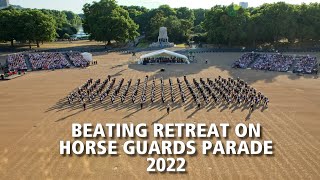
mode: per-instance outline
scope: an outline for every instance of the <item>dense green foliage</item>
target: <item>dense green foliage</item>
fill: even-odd
[[[14,40],[31,42],[50,41],[59,38],[68,38],[77,32],[77,28],[83,24],[84,30],[89,33],[92,39],[110,43],[111,40],[122,42],[132,40],[140,34],[145,36],[147,41],[153,42],[157,40],[159,28],[163,26],[167,27],[168,31],[169,41],[176,43],[187,43],[191,40],[197,43],[207,43],[225,46],[236,46],[257,47],[263,45],[270,45],[275,46],[283,44],[300,44],[306,41],[315,45],[319,43],[320,39],[320,3],[314,3],[298,5],[293,5],[282,2],[267,4],[254,8],[249,8],[245,9],[237,5],[233,4],[226,6],[216,6],[209,9],[189,9],[185,7],[177,8],[172,8],[167,5],[162,5],[155,9],[148,9],[144,7],[136,6],[118,6],[115,0],[102,0],[89,4],[85,4],[83,8],[84,14],[77,15],[69,11],[43,10],[17,9],[10,8],[5,10],[0,10],[0,41],[11,41],[13,45]]]
[[[79,15],[72,13],[74,12],[69,11],[65,11],[49,10],[42,9],[41,11],[44,13],[53,17],[55,21],[56,26],[57,38],[63,38],[64,34],[68,34],[69,36],[77,33],[78,29],[82,24],[82,20]]]
[[[130,17],[139,25],[139,33],[145,35],[149,41],[154,41],[158,38],[159,28],[163,26],[167,27],[168,31],[168,36],[170,37],[170,41],[178,43],[188,41],[190,34],[194,24],[195,18],[193,10],[183,7],[174,9],[167,5],[162,5],[156,9],[149,10],[143,7],[135,6],[123,6],[129,13]]]
[[[20,41],[28,41],[29,43],[36,42],[38,47],[40,41],[50,41],[55,39],[56,35],[55,26],[55,22],[52,16],[47,15],[38,10],[18,10],[12,9],[8,10],[0,10],[0,40],[11,41],[11,45],[13,46],[13,40]]]
[[[163,5],[156,9],[149,10],[143,7],[134,6],[122,7],[128,11],[130,16],[139,26],[139,30],[140,34],[145,34],[148,41],[153,41],[157,39],[159,27],[164,26],[168,27],[168,33],[170,40],[176,43],[185,42],[191,39],[197,42],[205,42],[215,44],[233,46],[250,46],[255,47],[262,44],[276,44],[280,41],[285,41],[288,43],[293,43],[306,41],[318,42],[320,39],[320,4],[316,3],[297,5],[287,4],[283,2],[266,4],[259,7],[244,9],[238,5],[232,4],[228,6],[216,6],[208,10],[202,9],[189,9],[184,7],[174,9],[167,5]]]
[[[228,45],[245,45],[254,47],[258,44],[264,44],[269,43],[277,45],[279,41],[284,40],[289,43],[300,42],[307,40],[316,42],[320,40],[320,30],[319,32],[320,24],[320,4],[316,3],[296,5],[287,4],[283,2],[271,4],[265,4],[256,8],[244,9],[237,5],[221,6],[216,6],[206,13],[206,17],[204,22],[204,26],[207,33],[207,39],[209,43]]]
[[[129,16],[128,11],[117,5],[115,0],[102,0],[99,2],[93,2],[93,4],[85,4],[83,9],[84,13],[84,30],[88,33],[90,33],[92,39],[99,41],[108,42],[109,45],[112,39],[117,41],[124,42],[127,40],[132,40],[139,35],[138,31],[138,26]]]
[[[81,26],[82,22],[81,18],[77,15],[72,12],[68,11],[45,10],[19,9],[9,8],[4,10],[0,10],[0,40],[5,41],[11,41],[12,47],[14,41],[26,42],[27,40],[29,43],[35,42],[39,48],[39,42],[56,40],[54,39],[58,38],[63,38],[70,37],[70,35],[77,33],[77,29]]]
[[[247,34],[245,32],[246,28],[246,24],[249,18],[249,12],[239,6],[235,5],[231,5],[229,6],[217,6],[212,9],[207,14],[204,22],[204,26],[208,34],[208,41],[213,43],[220,44],[226,44],[230,45],[234,42],[240,42],[247,38]]]

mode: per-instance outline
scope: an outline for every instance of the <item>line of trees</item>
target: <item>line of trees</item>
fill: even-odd
[[[129,12],[129,16],[139,25],[139,33],[146,35],[147,40],[152,41],[156,40],[159,32],[159,28],[163,26],[167,27],[170,40],[172,42],[180,43],[188,41],[192,32],[193,32],[193,28],[195,24],[196,17],[195,16],[194,10],[189,9],[185,7],[177,8],[172,8],[167,5],[162,5],[158,7],[160,8],[150,10],[143,7],[135,6],[121,6]],[[204,9],[202,15],[204,18]],[[198,25],[202,22],[200,22],[195,25]]]
[[[265,4],[256,8],[243,9],[242,7],[232,4],[228,6],[216,6],[212,8],[206,14],[203,26],[207,33],[207,39],[208,43],[227,45],[243,45],[255,47],[259,45],[268,43],[277,45],[279,42],[284,40],[291,44],[299,42],[309,41],[318,42],[320,39],[320,4],[316,3],[297,5],[293,5],[282,2],[271,4]]]
[[[79,15],[74,13],[70,11],[63,11],[53,10],[41,9],[41,13],[42,11],[43,13],[53,17],[55,21],[55,26],[57,34],[57,38],[60,39],[66,39],[70,36],[77,33],[79,29],[82,25],[82,19]]]
[[[277,3],[267,4],[254,8],[249,8],[245,9],[240,6],[233,4],[226,6],[219,5],[207,10],[203,9],[171,8],[167,5],[163,5],[156,9],[149,10],[143,7],[132,6],[124,7],[129,13],[130,17],[139,25],[139,32],[145,34],[148,40],[153,41],[157,38],[158,30],[160,26],[164,26],[168,27],[168,32],[170,40],[177,43],[186,42],[191,39],[197,42],[201,42],[226,46],[245,46],[256,47],[263,44],[272,44],[276,45],[281,41],[285,41],[289,44],[300,43],[306,41],[319,42],[320,38],[320,3],[315,3],[296,5],[289,4],[282,2]]]
[[[118,6],[115,0],[101,0],[98,2],[94,2],[91,4],[85,4],[83,9],[84,13],[83,17],[84,17],[83,24],[85,32],[89,33],[92,39],[105,42],[107,46],[111,40],[123,42],[128,40],[132,40],[139,35],[145,35],[148,41],[154,41],[157,39],[159,28],[163,26],[167,27],[170,41],[178,43],[187,42],[190,38],[191,33],[192,35],[194,24],[200,32],[204,32],[201,23],[204,19],[205,10],[201,9],[197,10],[192,10],[188,8],[184,7],[174,9],[167,5],[163,5],[155,9],[150,10],[144,7],[136,6]]]
[[[9,41],[13,44],[14,40],[21,41],[36,42],[38,46],[40,41],[50,41],[54,39],[66,37],[77,32],[77,27],[83,24],[85,32],[89,33],[93,40],[105,42],[106,45],[110,44],[111,40],[122,42],[132,40],[140,34],[145,36],[148,41],[154,41],[157,39],[159,27],[163,26],[167,27],[169,37],[171,42],[182,43],[192,41],[214,44],[224,46],[238,46],[255,47],[266,44],[278,45],[280,41],[289,44],[301,43],[305,41],[319,43],[320,37],[320,3],[314,3],[298,5],[293,5],[282,2],[267,4],[254,8],[249,8],[245,9],[237,5],[233,4],[226,6],[215,6],[210,9],[190,9],[185,7],[177,8],[172,8],[167,5],[162,5],[155,9],[148,9],[144,7],[136,6],[119,6],[115,0],[101,0],[90,4],[85,4],[83,8],[84,14],[80,16],[68,11],[17,9],[0,10],[0,40],[5,41]]]
[[[11,7],[11,8],[0,10],[0,41],[7,41],[11,42],[11,46],[14,46],[14,41],[24,42],[28,42],[31,49],[31,43],[36,43],[38,48],[40,46],[40,42],[48,41],[52,41],[58,38],[64,38],[76,33],[78,28],[82,25],[82,19],[77,15],[69,11],[44,10],[26,9],[15,9]]]

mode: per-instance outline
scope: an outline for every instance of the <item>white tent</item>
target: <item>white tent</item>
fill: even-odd
[[[81,54],[85,60],[92,62],[91,61],[93,60],[92,55],[91,53],[85,52],[83,53],[81,53]]]
[[[170,51],[163,49],[161,50],[160,50],[146,54],[141,56],[140,59],[139,63],[142,64],[144,59],[153,58],[164,57],[168,57],[173,58],[173,57],[182,59],[184,63],[190,64],[189,59],[184,55]]]

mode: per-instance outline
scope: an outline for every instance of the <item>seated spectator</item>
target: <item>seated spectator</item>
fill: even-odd
[[[300,57],[299,57],[296,64],[294,68],[294,72],[303,73],[311,74],[312,73],[316,71],[317,65],[317,61],[316,57],[304,56]]]
[[[7,61],[9,70],[12,71],[28,70],[27,69],[27,65],[25,61],[24,55],[22,54],[10,54],[12,55],[8,55]]]
[[[255,54],[253,53],[246,53],[242,55],[238,60],[234,62],[233,67],[236,68],[244,68],[242,69],[248,68],[248,67],[255,59]]]
[[[46,69],[60,69],[68,67],[70,67],[70,63],[68,61],[62,53],[34,53],[28,55],[33,69],[35,70]]]
[[[294,57],[289,55],[273,54],[259,54],[259,55],[256,59],[255,63],[253,65],[253,69],[264,70],[272,71],[287,72],[292,65],[294,61]]]
[[[89,64],[89,62],[82,56],[80,52],[70,52],[66,54],[68,55],[68,56],[74,65],[74,66],[79,67],[87,67]]]

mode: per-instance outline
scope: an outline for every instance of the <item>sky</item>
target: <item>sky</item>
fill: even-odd
[[[255,7],[260,5],[264,3],[271,3],[281,1],[286,2],[292,4],[299,4],[304,3],[319,2],[320,0],[117,0],[118,4],[123,5],[132,5],[143,6],[149,8],[156,8],[160,5],[167,4],[174,8],[178,7],[199,8],[209,9],[215,5],[228,5],[232,3],[238,4],[243,1],[248,2],[250,7]],[[94,1],[100,1],[98,0],[10,0],[10,4],[15,5],[19,5],[25,8],[51,9],[62,10],[68,10],[72,11],[76,13],[82,13],[82,8],[85,3],[90,3]]]

